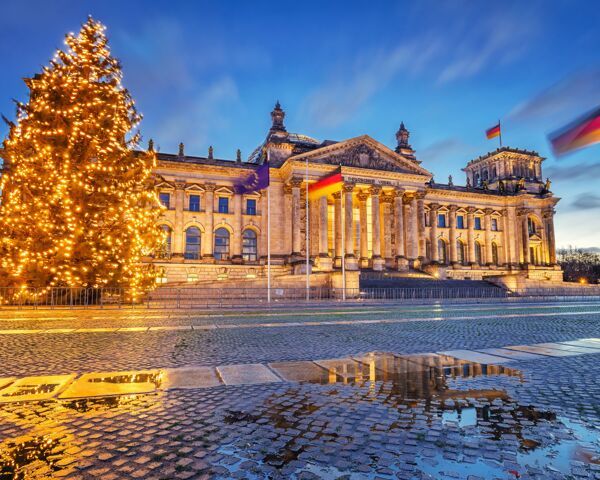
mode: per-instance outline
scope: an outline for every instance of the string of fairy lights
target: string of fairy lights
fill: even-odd
[[[66,49],[57,51],[49,66],[33,77],[25,80],[31,94],[28,103],[17,103],[17,117],[0,152],[4,165],[0,186],[2,194],[0,208],[0,286],[33,287],[48,289],[54,287],[90,287],[127,286],[135,297],[155,283],[151,266],[142,263],[142,258],[158,249],[165,234],[155,225],[161,208],[153,186],[152,171],[156,163],[154,151],[134,152],[140,138],[136,130],[141,118],[128,91],[121,84],[122,73],[118,60],[111,55],[103,25],[90,17],[78,34],[66,35]]]

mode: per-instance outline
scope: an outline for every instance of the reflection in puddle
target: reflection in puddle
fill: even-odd
[[[89,397],[103,397],[121,395],[149,393],[153,392],[160,386],[162,379],[162,375],[160,371],[139,371],[135,372],[119,372],[103,373],[85,374],[68,386],[66,390],[58,397],[61,399],[67,399]]]
[[[287,380],[322,385],[315,390],[300,386],[269,398],[259,411],[228,411],[226,423],[239,425],[240,431],[253,430],[256,438],[283,439],[271,445],[256,445],[247,440],[222,445],[218,450],[227,460],[216,464],[229,472],[225,476],[244,473],[244,478],[264,478],[265,472],[278,472],[286,478],[303,478],[300,473],[307,472],[320,478],[375,479],[383,473],[404,477],[407,464],[417,472],[436,478],[467,478],[470,474],[486,478],[518,478],[531,469],[547,473],[546,478],[554,473],[570,474],[573,459],[589,464],[597,461],[600,448],[597,433],[578,425],[588,440],[569,431],[574,429],[553,413],[515,402],[498,386],[507,382],[515,386],[524,381],[521,372],[505,366],[480,364],[442,355],[397,356],[388,354],[371,354],[360,357],[303,362],[271,363],[270,367]],[[338,463],[337,455],[344,452],[344,444],[356,452],[355,458],[350,457]],[[365,449],[365,435],[377,445],[381,442],[381,451]],[[393,454],[388,443],[390,438],[398,439]],[[255,465],[255,470],[246,471],[248,464]],[[488,377],[499,377],[497,382]]]
[[[51,471],[54,472],[61,468],[55,465],[56,459],[53,453],[59,442],[57,439],[53,439],[43,436],[40,436],[25,440],[20,443],[6,443],[0,450],[0,480],[18,480],[30,477],[25,473],[27,467],[37,462]]]

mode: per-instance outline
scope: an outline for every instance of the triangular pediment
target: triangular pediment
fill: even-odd
[[[308,160],[312,163],[323,163],[327,164],[403,173],[429,176],[433,175],[415,162],[392,150],[367,135],[362,136],[357,137],[320,148],[299,155],[291,156],[290,160]]]

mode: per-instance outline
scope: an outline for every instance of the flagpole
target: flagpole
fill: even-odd
[[[269,174],[269,184],[267,187],[267,298],[269,305],[271,302],[271,227],[270,200],[270,171]],[[267,159],[268,167],[270,170],[270,153],[267,149]]]
[[[340,194],[341,202],[341,244],[342,242],[341,251],[342,279],[342,300],[345,301],[346,299],[346,279],[345,256],[345,215],[344,206],[345,202],[344,193],[344,185],[342,180],[342,186]],[[341,166],[340,171],[341,173]]]
[[[308,173],[308,157],[306,157],[305,168],[305,174],[306,196],[306,206],[305,210],[306,212],[306,241],[305,239],[306,247],[306,300],[309,301],[310,299],[310,278],[309,263],[310,237],[309,206],[309,196]]]
[[[498,122],[499,128],[499,137],[500,149],[502,146],[502,135],[501,122],[499,118]]]

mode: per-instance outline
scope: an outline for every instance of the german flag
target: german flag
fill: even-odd
[[[501,130],[500,123],[499,123],[493,127],[486,130],[486,133],[487,139],[491,139],[500,136],[501,132]]]
[[[338,169],[315,182],[308,187],[308,195],[310,200],[314,200],[319,198],[341,190],[343,179],[341,171],[341,166]]]
[[[549,139],[551,143],[554,153],[559,156],[585,147],[600,142],[600,108],[599,108],[583,116],[559,130],[549,135]]]

